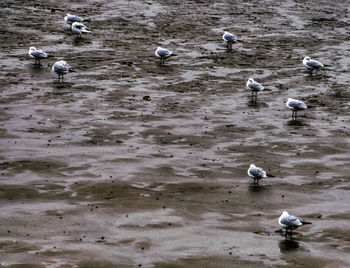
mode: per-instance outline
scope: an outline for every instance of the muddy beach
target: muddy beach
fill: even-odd
[[[349,210],[350,74],[350,28],[349,5],[344,1],[282,1],[153,1],[65,1],[64,5],[59,1],[5,1],[0,2],[1,21],[0,84],[0,146],[0,267],[247,267],[350,267]],[[283,210],[313,223],[297,230],[293,240],[287,240],[275,231],[281,229],[277,221]],[[75,37],[63,19],[67,12],[92,19],[87,24],[93,33],[80,39]],[[256,188],[246,172],[252,162],[276,176],[262,180]],[[302,100],[310,107],[294,121],[285,103],[289,97]],[[65,75],[63,84],[50,69],[57,60],[66,60],[76,72]],[[309,73],[300,62],[306,54],[320,61],[327,67],[316,73]],[[255,103],[245,85],[250,76],[271,90],[260,92]],[[51,55],[39,68],[28,55],[30,45],[39,48]],[[167,47],[177,54],[160,66],[154,52],[157,46]],[[224,31],[234,32],[243,41],[233,45],[232,51],[226,51],[222,36]]]

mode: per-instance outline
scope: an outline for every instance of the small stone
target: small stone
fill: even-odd
[[[151,97],[147,95],[148,96],[144,96],[143,99],[143,100],[147,101],[151,101]]]

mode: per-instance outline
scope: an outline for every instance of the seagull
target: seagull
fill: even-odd
[[[80,22],[89,21],[89,19],[85,19],[78,16],[72,15],[68,13],[64,18],[64,19],[66,22],[66,23],[70,24],[71,29],[72,28],[72,24],[75,22]]]
[[[304,66],[308,69],[312,71],[315,70],[319,69],[325,66],[320,62],[315,60],[314,60],[307,56],[302,60]]]
[[[91,33],[91,32],[83,23],[77,22],[73,22],[72,25],[71,29],[73,33],[77,35],[79,37],[83,36],[81,35],[87,33]]]
[[[259,181],[261,178],[270,177],[276,177],[273,175],[269,174],[261,168],[259,167],[257,167],[253,164],[251,164],[247,172],[250,177],[254,180],[254,185],[258,186]]]
[[[225,42],[226,44],[227,42],[227,49],[230,50],[232,49],[232,44],[237,42],[238,40],[237,36],[236,35],[229,32],[225,31],[222,37]]]
[[[251,90],[252,92],[252,99],[254,96],[254,92],[255,94],[255,98],[257,98],[257,93],[258,91],[262,91],[266,89],[259,83],[257,82],[252,78],[249,78],[246,84],[247,88]]]
[[[158,46],[158,47],[155,52],[155,55],[160,58],[160,65],[163,65],[164,67],[165,59],[176,55],[171,51],[169,50]]]
[[[282,227],[286,229],[285,237],[287,240],[287,235],[289,229],[290,231],[290,235],[292,239],[292,231],[297,228],[304,225],[311,224],[311,222],[308,222],[300,220],[295,216],[289,215],[287,211],[283,211],[283,212],[279,218],[278,222]]]
[[[72,72],[71,66],[65,61],[63,60],[59,61],[58,61],[53,65],[52,70],[54,72],[58,74],[58,78],[59,82],[61,77],[62,77],[62,81],[63,83],[63,78],[64,74],[67,74],[68,72]]]
[[[297,117],[297,111],[299,111],[307,109],[307,105],[303,102],[295,99],[289,98],[288,99],[286,103],[286,106],[294,111],[292,113],[292,118],[296,119]]]
[[[35,58],[35,64],[39,64],[40,66],[40,60],[48,57],[48,54],[39,49],[37,49],[34,47],[30,47],[28,53],[30,57]]]

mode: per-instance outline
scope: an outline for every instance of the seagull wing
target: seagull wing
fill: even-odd
[[[32,51],[31,54],[34,58],[40,59],[49,57],[48,56],[47,53],[46,53],[39,49],[40,50]]]
[[[232,42],[232,43],[237,41],[237,36],[233,34],[229,33],[225,33],[223,37],[223,39],[227,42]]]
[[[266,172],[261,168],[255,167],[257,168],[250,168],[249,171],[250,176],[252,176],[254,178],[261,178],[266,177]]]
[[[250,82],[248,86],[251,90],[256,91],[260,91],[264,90],[264,88],[261,84],[256,82],[252,82],[251,84]]]
[[[157,50],[157,53],[159,57],[164,58],[170,57],[172,54],[172,52],[166,49],[161,48]]]
[[[310,60],[306,62],[306,65],[311,68],[318,68],[323,67],[325,66],[321,63],[315,60]]]

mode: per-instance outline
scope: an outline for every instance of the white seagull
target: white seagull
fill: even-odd
[[[259,167],[257,167],[253,164],[251,164],[247,172],[250,177],[254,180],[254,185],[258,186],[259,182],[260,179],[268,177],[274,177],[276,176],[267,173],[266,171]]]
[[[64,18],[64,19],[66,22],[67,23],[71,25],[70,27],[72,27],[72,24],[75,22],[82,22],[89,21],[89,19],[85,19],[78,16],[72,15],[68,13]]]
[[[60,81],[61,76],[62,77],[62,81],[63,83],[63,78],[64,74],[67,74],[68,72],[72,72],[71,66],[65,61],[64,60],[60,60],[55,63],[52,68],[52,71],[58,74],[58,80]]]
[[[37,49],[34,47],[30,47],[28,53],[30,57],[35,58],[35,64],[39,64],[40,66],[40,60],[43,59],[47,58],[48,56],[48,54],[39,49]]]
[[[171,51],[169,50],[158,46],[155,52],[155,55],[160,58],[160,65],[164,65],[165,61],[165,59],[176,55]]]
[[[71,29],[73,33],[77,35],[79,37],[83,36],[81,35],[87,33],[91,33],[91,32],[83,23],[77,22],[73,22]]]
[[[232,49],[232,44],[237,42],[238,40],[237,36],[236,35],[229,32],[225,31],[222,37],[225,42],[226,44],[227,42],[227,49],[230,50]]]
[[[257,82],[252,78],[249,78],[246,84],[246,87],[252,91],[252,99],[254,96],[254,92],[255,94],[255,98],[257,97],[257,93],[258,91],[262,91],[266,89],[259,83]]]
[[[325,66],[320,62],[312,59],[308,56],[306,56],[302,61],[304,66],[308,69],[312,71],[315,70],[319,69]]]
[[[279,225],[286,229],[285,237],[287,238],[287,234],[289,229],[290,231],[290,235],[292,238],[292,231],[297,228],[304,225],[311,224],[311,222],[308,222],[300,220],[295,216],[289,215],[287,211],[283,211],[283,212],[279,218],[278,221]]]
[[[303,102],[295,99],[289,98],[288,99],[286,103],[286,106],[294,111],[292,113],[292,118],[296,119],[297,117],[297,112],[303,110],[307,109],[307,105]]]

